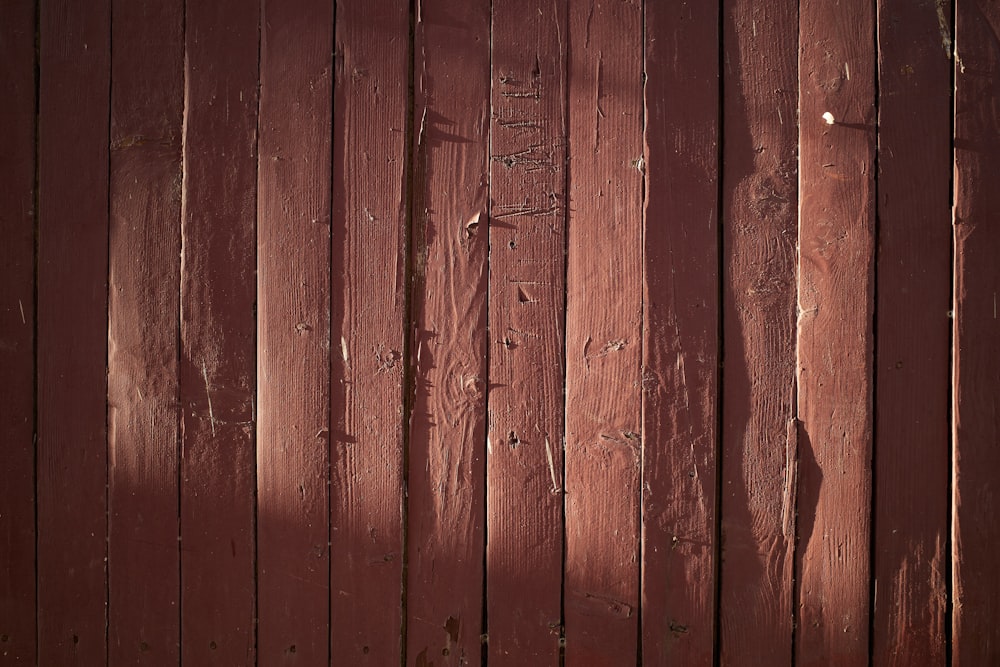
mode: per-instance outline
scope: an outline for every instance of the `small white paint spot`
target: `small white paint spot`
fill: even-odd
[[[823,120],[829,125],[835,124],[835,118],[831,112],[825,112],[822,116]]]
[[[347,345],[346,341],[344,337],[342,337],[341,342],[342,356],[345,363],[349,365],[349,354]]]

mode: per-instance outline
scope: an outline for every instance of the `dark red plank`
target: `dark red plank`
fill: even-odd
[[[40,9],[40,77],[38,167],[39,188],[37,312],[37,434],[38,664],[104,664],[106,659],[107,597],[106,563],[107,403],[108,134],[110,58],[110,1],[76,2],[48,1]]]
[[[567,666],[632,664],[637,654],[640,570],[641,396],[642,328],[642,105],[643,17],[639,3],[591,4],[574,3],[569,6],[569,195],[566,339],[566,456],[565,662]]]
[[[798,473],[797,565],[799,601],[796,647],[796,665],[868,664],[869,628],[873,320],[875,203],[874,198],[875,100],[874,5],[866,0],[846,0],[838,4],[817,2],[800,5],[800,217],[798,369]]]
[[[337,3],[334,136],[332,323],[331,536],[331,643],[334,661],[358,665],[398,664],[402,649],[401,593],[403,560],[404,448],[404,390],[408,241],[407,179],[409,76],[411,49],[409,4],[387,0],[341,0]]]
[[[490,332],[488,493],[487,498],[487,612],[490,665],[557,664],[561,631],[563,427],[566,173],[566,76],[567,14],[565,5],[534,0],[499,0],[493,3],[491,115],[489,325]]]
[[[0,498],[0,590],[0,658],[11,663],[35,664],[36,658],[35,493],[34,451],[35,361],[34,335],[35,321],[35,170],[36,110],[35,53],[36,9],[32,0],[23,0],[0,5],[0,90],[5,91],[5,102],[0,108],[0,155],[4,155],[0,167],[0,239],[0,308],[0,404],[3,408],[0,424],[0,465],[5,473]]]
[[[998,486],[1000,478],[1000,408],[998,404],[1000,376],[998,297],[1000,290],[1000,230],[996,222],[1000,209],[1000,191],[994,182],[1000,166],[1000,130],[995,116],[1000,97],[1000,5],[984,0],[956,0],[955,53],[955,200],[954,221],[955,263],[955,304],[953,400],[953,596],[953,663],[965,665],[1000,663],[1000,582],[996,568],[996,549],[1000,541]]]
[[[257,244],[258,288],[257,368],[258,384],[257,473],[258,481],[258,660],[263,664],[321,664],[329,660],[329,461],[328,457],[330,320],[330,207],[331,185],[330,146],[333,10],[332,0],[263,3],[261,38]]]
[[[873,665],[942,665],[946,658],[946,546],[948,535],[949,343],[951,284],[950,178],[951,174],[951,8],[949,2],[881,0],[878,7],[879,79],[878,198],[879,229],[876,364],[876,400],[874,576],[876,584],[873,626]]]
[[[113,4],[111,113],[108,372],[109,480],[109,663],[175,663],[179,660],[178,441],[178,331],[180,258],[181,158],[183,99],[183,3],[117,0]],[[144,57],[152,49],[158,57]]]
[[[407,663],[413,665],[480,665],[483,602],[486,428],[485,419],[486,377],[488,158],[490,58],[490,4],[484,0],[456,3],[445,0],[422,0],[415,9],[415,108],[416,140],[413,173],[414,200],[413,221],[413,333],[414,393],[410,424],[408,488],[408,585],[406,593]]]
[[[798,1],[761,3],[748,0],[727,0],[724,4],[724,57],[723,74],[725,139],[723,165],[724,302],[723,306],[725,361],[723,384],[720,599],[719,604],[719,651],[721,664],[789,665],[792,661],[794,546],[794,440],[787,437],[795,412],[793,385],[795,380],[797,197],[797,51]]]
[[[189,2],[186,8],[185,117],[182,227],[180,405],[182,412],[181,504],[181,609],[182,661],[191,664],[252,664],[255,659],[255,456],[254,451],[256,150],[259,20],[257,2],[228,0],[214,3]]]

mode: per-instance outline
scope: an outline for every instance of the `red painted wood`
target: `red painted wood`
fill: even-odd
[[[878,7],[879,84],[878,191],[879,239],[877,283],[876,400],[874,566],[876,587],[873,626],[873,665],[940,665],[945,663],[947,582],[949,390],[949,318],[951,290],[950,187],[951,165],[951,3],[882,0]]]
[[[38,159],[37,338],[37,504],[38,664],[104,664],[106,657],[106,596],[107,370],[108,133],[110,58],[110,2],[45,2],[40,9],[40,70]]]
[[[798,1],[762,3],[745,0],[728,0],[724,5],[724,116],[725,138],[723,164],[724,305],[724,351],[721,488],[722,558],[720,565],[719,650],[721,664],[789,665],[792,659],[795,480],[794,440],[786,438],[795,413],[793,384],[795,380],[797,197],[797,47]]]
[[[108,551],[109,601],[109,662],[116,664],[179,661],[178,438],[178,355],[182,122],[183,108],[183,2],[113,2],[111,112],[108,367],[109,536]]]
[[[640,569],[640,531],[642,304],[642,95],[642,11],[637,3],[573,4],[569,8],[569,195],[566,339],[566,475],[565,658],[566,666],[633,664],[637,653]]]
[[[4,482],[0,494],[0,588],[0,659],[14,663],[32,664],[36,663],[35,519],[35,412],[35,297],[35,166],[36,115],[35,48],[36,16],[34,3],[30,1],[5,2],[0,9],[0,90],[5,91],[5,102],[0,108],[0,155],[4,156],[0,166],[0,238],[5,239],[0,245],[0,377],[5,378],[0,385],[0,458],[3,462]]]
[[[414,392],[410,422],[408,489],[408,576],[406,596],[407,665],[480,665],[483,602],[484,521],[486,436],[485,411],[487,364],[486,316],[488,239],[487,234],[490,49],[490,5],[483,1],[453,3],[446,0],[422,0],[415,9],[415,126],[413,238],[413,334]]]
[[[247,664],[255,661],[255,479],[254,470],[256,149],[259,21],[257,2],[233,0],[214,3],[189,2],[186,8],[185,117],[182,225],[180,404],[182,411],[181,507],[181,610],[182,662],[196,664]]]
[[[493,2],[491,115],[489,324],[490,336],[487,526],[487,610],[490,665],[557,664],[560,650],[563,534],[563,424],[566,174],[566,83],[567,7],[526,0],[508,0]]]
[[[333,8],[332,0],[263,3],[261,37],[257,237],[258,297],[257,359],[258,395],[257,466],[258,492],[258,660],[265,664],[320,664],[329,661],[329,480],[330,228],[329,224],[331,185],[330,146]]]
[[[332,372],[331,495],[331,645],[335,663],[370,665],[398,664],[402,649],[402,600],[404,473],[404,387],[408,256],[407,155],[410,137],[408,84],[412,42],[409,36],[409,4],[388,1],[340,0],[337,5],[334,101],[333,247],[331,365]]]
[[[800,606],[796,634],[796,665],[851,665],[868,663],[869,629],[873,316],[875,112],[874,7],[864,0],[852,0],[839,3],[805,3],[800,6],[800,225],[798,367],[799,468],[797,536],[800,544],[796,555]]]
[[[1000,7],[990,1],[956,0],[955,55],[955,186],[954,233],[955,251],[953,379],[953,596],[953,664],[996,664],[1000,659],[1000,581],[996,573],[996,548],[1000,538],[997,522],[1000,467],[998,405],[1000,370],[997,343],[1000,330],[996,298],[1000,288],[1000,231],[995,223],[1000,207],[1000,194],[994,180],[1000,165],[1000,134],[995,111],[1000,95],[1000,45],[995,37],[1000,29]]]

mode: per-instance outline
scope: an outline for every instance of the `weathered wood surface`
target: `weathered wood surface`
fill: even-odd
[[[406,662],[411,665],[480,665],[483,620],[487,361],[488,149],[490,82],[490,5],[483,0],[455,3],[445,0],[421,0],[415,18],[415,72],[412,249],[413,290],[411,355],[413,393],[409,429],[406,620]]]
[[[490,665],[556,664],[560,652],[563,534],[563,423],[566,179],[566,92],[567,15],[565,6],[520,0],[493,2],[490,195],[489,348],[489,444],[487,479],[487,609]]]
[[[183,87],[184,3],[118,0],[113,3],[111,110],[108,365],[108,490],[109,664],[177,663],[180,656],[180,555],[178,545],[178,354]],[[144,57],[152,50],[156,58]]]
[[[111,43],[110,1],[83,2],[48,1],[39,8],[39,77],[37,271],[37,393],[36,508],[37,536],[38,664],[104,664],[107,657],[107,465],[108,235],[109,103]]]
[[[1000,100],[1000,6],[990,1],[956,0],[955,52],[955,124],[954,255],[953,460],[952,571],[953,599],[952,659],[955,665],[996,664],[1000,659],[1000,578],[997,574],[996,553],[1000,540],[997,515],[1000,510],[1000,451],[996,448],[1000,437],[1000,363],[997,295],[1000,290],[1000,228],[996,227],[1000,206],[1000,191],[994,182],[1000,166],[1000,129],[995,111]]]
[[[182,663],[244,664],[256,660],[255,452],[255,256],[259,20],[257,2],[230,0],[216,3],[187,3],[185,18],[185,120],[182,206],[180,407],[182,432],[180,525],[181,529],[181,613]]]
[[[406,5],[388,0],[341,0],[337,3],[333,130],[333,217],[331,383],[331,645],[334,657],[354,665],[396,664],[402,649],[402,576],[404,560],[404,397],[408,274],[407,183],[409,128],[410,15]]]
[[[950,179],[951,175],[951,3],[940,0],[882,0],[878,6],[879,69],[878,214],[876,385],[873,553],[874,587],[872,665],[945,665],[949,513],[949,370],[951,279]]]
[[[750,0],[731,0],[724,3],[723,122],[725,133],[722,178],[724,305],[722,310],[725,358],[722,388],[721,509],[721,560],[719,572],[719,652],[721,664],[790,665],[792,660],[796,445],[793,428],[795,419],[796,295],[798,98],[797,94],[798,2],[792,1],[761,3]]]
[[[565,569],[564,573],[565,665],[600,665],[634,663],[637,653],[640,570],[641,397],[642,328],[642,100],[641,93],[643,50],[642,8],[636,3],[592,4],[573,3],[569,7],[569,157],[566,334]]]
[[[797,386],[798,446],[797,592],[796,665],[830,664],[847,665],[867,664],[869,645],[870,540],[873,365],[873,318],[875,230],[875,101],[874,6],[863,0],[852,0],[839,3],[803,3],[800,7],[799,59],[800,113],[800,215],[798,301],[799,305]]]
[[[0,354],[0,459],[4,480],[0,493],[0,606],[1,657],[13,663],[36,664],[35,475],[35,325],[36,123],[35,54],[36,13],[33,1],[5,2],[0,8],[0,89],[5,91],[5,102],[0,108],[0,155],[4,156],[0,164],[0,234]]]
[[[320,664],[329,661],[330,596],[329,591],[329,412],[331,124],[333,0],[299,0],[261,5],[260,92],[257,180],[257,555],[258,661],[262,664]]]

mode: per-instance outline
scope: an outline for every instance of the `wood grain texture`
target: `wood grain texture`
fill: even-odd
[[[874,566],[873,665],[944,665],[946,658],[946,587],[948,519],[949,347],[951,280],[950,178],[951,174],[951,2],[882,0],[878,6],[879,81],[878,190],[879,235],[877,300]]]
[[[569,8],[569,193],[566,342],[565,565],[564,601],[566,666],[632,664],[637,656],[640,568],[641,395],[642,328],[642,89],[642,5],[631,1],[602,4],[573,3]]]
[[[795,441],[786,437],[795,414],[793,385],[795,380],[797,198],[797,1],[760,3],[749,0],[727,0],[724,4],[723,120],[725,129],[723,172],[724,301],[723,306],[725,363],[723,380],[720,597],[719,602],[719,651],[721,664],[789,665],[792,661],[795,491]]]
[[[257,2],[231,0],[215,3],[188,2],[186,9],[184,176],[182,207],[181,332],[180,389],[182,417],[181,500],[181,590],[182,662],[197,664],[246,664],[255,662],[255,405],[255,245],[259,19]]]
[[[718,226],[719,104],[719,6],[710,4],[652,3],[646,5],[645,40],[645,144],[647,177],[643,237],[643,524],[642,657],[651,664],[708,665],[713,661],[715,606],[719,327],[719,230]]]
[[[414,251],[413,332],[414,393],[410,423],[408,490],[408,582],[406,607],[407,665],[480,665],[483,604],[486,434],[485,409],[487,367],[487,235],[490,54],[490,3],[482,1],[454,3],[443,0],[421,0],[415,19],[415,125],[413,240]]]
[[[409,34],[409,5],[388,0],[339,0],[337,7],[335,58],[332,307],[331,560],[331,645],[335,660],[355,665],[397,664],[402,651],[402,602],[404,474],[404,355],[406,351],[408,228],[407,156],[410,142],[408,85],[412,43]]]
[[[564,4],[527,0],[508,0],[493,2],[491,115],[489,324],[490,338],[487,523],[487,610],[490,665],[557,664],[559,655],[563,538],[563,422],[565,259],[567,93],[566,80],[567,12]]]
[[[1000,211],[1000,192],[994,182],[1000,166],[1000,131],[996,111],[1000,96],[1000,6],[990,1],[956,0],[955,55],[955,161],[954,222],[955,268],[954,284],[955,316],[953,359],[953,594],[954,598],[952,664],[996,664],[1000,659],[1000,582],[996,573],[996,549],[1000,536],[996,517],[1000,507],[1000,451],[996,448],[1000,435],[1000,357],[997,352],[999,323],[996,297],[1000,289],[1000,230],[995,222]]]
[[[111,90],[108,371],[109,532],[108,539],[109,613],[109,662],[113,664],[177,663],[180,658],[178,512],[178,357],[182,119],[183,113],[183,2],[115,0],[112,7],[112,86]],[[152,50],[156,58],[144,57]]]
[[[796,665],[828,664],[868,664],[869,627],[873,317],[875,105],[874,5],[863,0],[851,0],[838,4],[811,2],[800,5],[800,220],[798,361],[799,475],[797,536],[800,544],[796,555],[800,606],[796,634]]]
[[[331,119],[333,20],[333,0],[299,0],[262,4],[261,33],[257,240],[258,316],[257,324],[258,660],[266,664],[320,664],[329,661],[329,432]]]
[[[4,480],[0,495],[0,579],[0,658],[11,663],[34,664],[36,660],[35,491],[35,340],[35,179],[36,103],[35,58],[36,8],[31,0],[2,3],[0,12],[0,90],[5,91],[5,102],[0,108],[0,155],[4,155],[0,167],[0,239],[0,310],[0,388],[0,459]]]
[[[45,2],[40,8],[38,181],[37,294],[37,504],[38,664],[104,664],[106,660],[107,597],[106,560],[107,407],[108,147],[110,56],[110,1],[78,2],[69,0]]]

